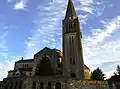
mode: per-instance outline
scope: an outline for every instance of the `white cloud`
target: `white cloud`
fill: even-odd
[[[85,39],[83,39],[83,45],[84,55],[85,63],[87,63],[92,69],[92,70],[96,67],[105,62],[119,61],[120,60],[119,57],[120,59],[119,53],[120,55],[120,40],[118,40],[114,38],[112,38],[112,34],[114,34],[114,32],[120,29],[120,16],[117,16],[117,17],[108,22],[106,22],[104,21],[103,27],[105,28],[101,29],[93,29],[92,35]],[[112,65],[108,67],[111,67],[111,70],[108,70],[109,68],[107,69],[108,66],[106,64],[106,67],[104,67],[105,72],[110,72],[112,70],[113,71],[114,69],[112,68],[117,67],[115,66],[113,67],[113,64],[110,64]],[[112,40],[109,40],[110,39]]]
[[[92,10],[94,10],[92,8],[84,7],[83,7],[80,9],[84,11],[92,14]]]
[[[17,57],[10,56],[6,58],[9,58],[9,60],[4,59],[0,60],[0,66],[1,64],[0,69],[0,81],[4,80],[2,79],[6,77],[7,77],[8,73],[8,71],[15,69],[14,68],[14,63],[18,60],[20,60],[21,56]],[[11,59],[13,60],[10,60]]]
[[[27,5],[28,0],[21,0],[14,5],[14,9],[18,9],[17,10],[21,9],[25,9],[27,7],[26,3]]]
[[[92,0],[85,0],[87,1],[83,0],[77,0],[77,4],[78,3],[82,4],[78,7],[77,6],[77,10],[84,10],[82,11],[87,12],[91,14],[92,14],[93,10],[93,4],[96,3]]]
[[[9,55],[8,50],[6,43],[6,37],[8,36],[8,32],[4,32],[3,34],[0,34],[0,81],[7,76],[8,73],[6,73],[10,70],[14,68],[14,62],[16,61],[16,57],[13,57]],[[11,59],[13,60],[10,60]]]
[[[117,16],[117,17],[110,21],[106,23],[104,21],[105,25],[104,23],[104,28],[102,29],[95,29],[97,30],[93,29],[93,35],[89,38],[88,36],[88,39],[84,39],[90,42],[89,45],[93,45],[99,42],[100,43],[101,42],[106,38],[110,36],[111,36],[111,35],[116,29],[117,31],[119,27],[120,29],[120,16]],[[100,31],[100,32],[99,33],[99,31]]]

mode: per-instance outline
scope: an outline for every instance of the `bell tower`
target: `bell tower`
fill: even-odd
[[[82,80],[83,78],[84,80],[84,67],[83,69],[84,64],[83,57],[82,44],[81,39],[82,41],[82,33],[80,31],[80,26],[78,18],[73,4],[72,0],[69,0],[68,3],[66,14],[66,15],[63,21],[63,28],[62,32],[63,42],[63,75],[67,77],[74,77]]]

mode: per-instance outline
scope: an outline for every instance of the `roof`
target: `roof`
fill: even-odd
[[[19,68],[19,69],[8,71],[9,73],[12,72],[16,72],[17,70],[22,71],[32,71],[32,68]]]
[[[69,0],[66,13],[66,17],[64,18],[71,17],[77,17],[76,13],[72,0]]]
[[[84,64],[84,69],[86,69],[90,70],[91,69]]]
[[[44,48],[35,54],[34,57],[41,54],[42,52],[46,51],[46,50],[50,52],[51,51],[52,51],[50,48],[46,47]]]
[[[112,81],[120,81],[120,75],[115,75],[113,76],[109,79],[107,80]]]
[[[55,50],[55,51],[59,57],[62,57],[63,55],[61,51],[62,50],[56,49],[52,49],[54,50]]]
[[[20,60],[15,63],[21,63],[32,62],[35,60],[33,59],[27,59],[23,60]]]

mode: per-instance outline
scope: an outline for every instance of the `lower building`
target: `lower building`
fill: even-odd
[[[8,75],[7,78],[4,79],[2,83],[3,83],[2,89],[40,89],[34,87],[39,87],[39,84],[43,86],[44,87],[48,87],[61,86],[61,82],[65,81],[70,78],[74,78],[73,79],[76,77],[75,74],[73,74],[69,77],[65,77],[62,75],[63,69],[62,65],[63,61],[63,56],[61,51],[57,49],[51,49],[46,47],[40,51],[39,52],[35,54],[33,59],[23,59],[23,58],[20,60],[15,62],[14,70],[8,71]],[[85,65],[84,66],[84,76],[86,80],[90,79],[91,73],[90,69]],[[39,88],[42,89],[47,89],[45,88]],[[54,89],[52,88],[47,88],[50,89]],[[56,84],[57,82],[57,85],[53,85]]]

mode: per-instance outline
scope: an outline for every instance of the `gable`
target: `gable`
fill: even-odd
[[[35,58],[45,53],[51,53],[52,51],[50,48],[46,47],[44,48],[40,51],[35,54],[34,57]]]

